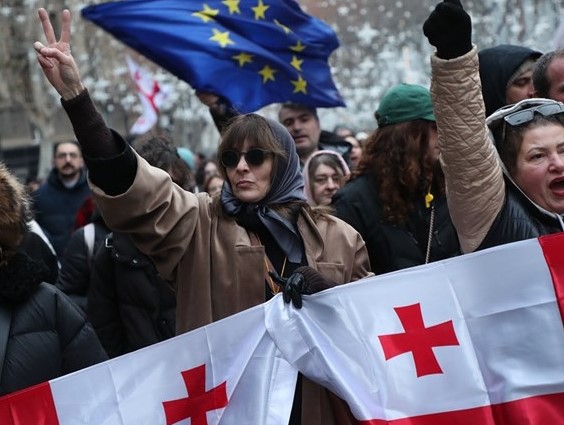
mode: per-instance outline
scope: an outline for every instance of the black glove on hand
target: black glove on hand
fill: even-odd
[[[319,292],[337,285],[336,283],[326,278],[314,269],[308,266],[300,266],[287,278],[282,278],[274,271],[269,271],[269,274],[276,283],[283,288],[283,298],[286,303],[292,302],[294,306],[298,309],[302,307],[302,294],[308,295]]]
[[[423,25],[423,32],[430,42],[437,50],[437,56],[443,59],[452,59],[463,55],[469,52],[472,48],[472,44],[471,40],[472,32],[471,18],[464,10],[459,0],[445,0],[438,4]]]

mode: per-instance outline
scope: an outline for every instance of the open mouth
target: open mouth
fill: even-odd
[[[564,177],[562,178],[554,179],[554,180],[550,182],[549,187],[551,191],[564,195]]]

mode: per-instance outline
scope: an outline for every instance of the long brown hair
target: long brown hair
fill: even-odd
[[[432,185],[435,192],[444,193],[444,177],[440,168],[439,164],[431,164],[426,160],[428,152],[430,130],[436,123],[419,119],[411,121],[384,126],[377,129],[367,139],[361,160],[353,174],[355,176],[368,174],[373,176],[378,190],[378,195],[382,204],[384,219],[401,224],[406,222],[415,202],[422,198]]]

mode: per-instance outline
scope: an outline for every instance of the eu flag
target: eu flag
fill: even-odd
[[[88,6],[82,9],[82,15],[143,55],[189,84],[197,90],[211,92],[224,96],[242,113],[252,112],[268,104],[289,101],[317,107],[345,106],[332,80],[328,59],[330,55],[339,45],[336,34],[326,23],[303,12],[295,0],[128,0]]]

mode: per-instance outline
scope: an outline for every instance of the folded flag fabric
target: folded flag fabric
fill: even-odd
[[[224,96],[242,113],[253,112],[268,104],[289,101],[317,107],[345,106],[333,82],[328,61],[330,54],[340,45],[335,32],[322,21],[303,12],[295,0],[128,0],[88,6],[82,9],[82,15],[143,55],[200,91],[211,92]]]
[[[166,102],[170,96],[170,87],[160,84],[148,70],[140,65],[128,55],[126,55],[126,62],[132,79],[143,108],[143,113],[135,122],[129,131],[130,135],[135,135],[144,134],[157,124],[159,110]]]
[[[354,415],[365,425],[395,424],[424,425],[456,424],[461,425],[532,425],[564,423],[564,330],[562,316],[564,304],[564,234],[511,244],[375,278],[369,282],[349,284],[304,300],[303,310],[283,309],[276,303],[267,305],[267,328],[284,357],[305,375],[328,388],[348,402]]]
[[[235,425],[246,424],[287,425],[289,418],[298,372],[282,358],[266,332],[264,325],[264,309],[260,307],[245,311],[231,318],[157,344],[31,388],[0,398],[0,425],[165,425],[180,424],[204,425],[225,424]]]
[[[296,381],[296,370],[334,392],[347,402],[361,425],[478,425],[539,425],[564,423],[564,234],[519,242],[345,285],[304,298],[304,307],[298,311],[277,296],[264,304],[192,332],[29,389],[0,398],[0,423],[9,425],[100,424],[250,424],[287,425]]]

